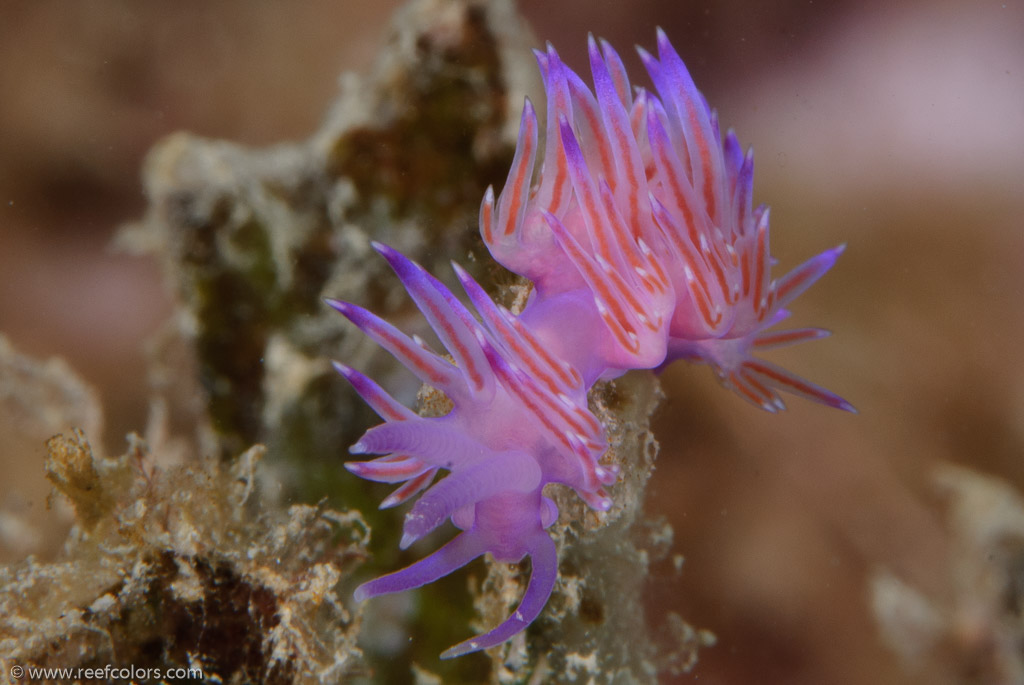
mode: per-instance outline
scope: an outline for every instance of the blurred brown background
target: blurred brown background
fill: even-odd
[[[950,538],[931,476],[934,464],[951,460],[1024,487],[1024,367],[1019,350],[1024,334],[1024,227],[1024,2],[838,2],[617,2],[522,0],[539,41],[551,40],[572,67],[586,72],[585,37],[591,31],[614,42],[641,84],[632,43],[653,47],[655,25],[665,28],[723,123],[757,150],[756,201],[772,205],[773,251],[783,271],[834,244],[849,243],[835,270],[795,304],[794,324],[828,326],[835,338],[770,355],[772,359],[846,396],[862,413],[852,417],[794,399],[784,415],[766,416],[716,386],[707,369],[678,366],[664,376],[668,399],[657,420],[662,453],[651,492],[651,511],[670,517],[685,564],[681,580],[664,568],[652,591],[652,609],[670,608],[720,637],[685,683],[911,683],[935,677],[928,664],[907,670],[884,644],[870,611],[869,576],[882,567],[928,595],[949,595]],[[18,348],[40,357],[60,355],[101,393],[106,412],[105,444],[119,452],[125,432],[143,428],[147,411],[143,344],[171,312],[155,264],[108,249],[115,229],[144,210],[138,171],[146,151],[159,137],[180,129],[254,145],[306,138],[336,95],[340,72],[368,69],[397,2],[201,3],[106,1],[0,3],[0,328]],[[19,510],[46,506],[40,462],[3,463],[0,508]],[[952,682],[1005,682],[969,660],[990,654],[984,626],[967,625],[944,674]]]

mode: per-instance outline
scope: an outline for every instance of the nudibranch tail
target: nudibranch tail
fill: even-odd
[[[440,549],[406,568],[359,586],[357,600],[426,585],[486,553],[502,563],[531,558],[532,572],[519,607],[505,622],[444,652],[445,659],[498,645],[528,626],[541,612],[556,583],[558,552],[546,529],[558,519],[558,506],[542,492],[548,484],[570,486],[593,510],[608,511],[614,503],[606,488],[616,483],[619,467],[601,461],[608,445],[603,426],[589,409],[587,393],[599,379],[612,379],[631,369],[661,369],[676,358],[710,365],[721,383],[766,412],[783,411],[782,391],[849,412],[854,407],[837,395],[753,354],[829,336],[822,328],[773,329],[788,316],[788,305],[834,265],[844,246],[820,253],[780,278],[773,278],[768,209],[752,203],[754,160],[731,129],[722,137],[717,119],[663,31],[657,31],[657,57],[640,49],[640,56],[656,91],[633,90],[619,55],[606,42],[587,38],[593,89],[563,63],[552,46],[535,53],[547,95],[544,142],[533,104],[525,100],[513,162],[501,194],[488,187],[479,209],[480,233],[495,260],[534,283],[525,307],[515,314],[496,304],[464,269],[452,263],[470,306],[420,266],[385,244],[372,246],[388,262],[444,347],[445,356],[356,304],[326,301],[425,383],[448,396],[453,407],[443,416],[420,417],[363,374],[339,362],[335,367],[384,422],[366,431],[349,451],[378,457],[345,465],[356,476],[399,486],[380,505],[384,509],[418,498],[406,514],[400,546],[405,549],[450,521],[460,532]]]
[[[677,298],[668,333],[667,354],[661,366],[680,358],[710,364],[725,385],[764,410],[774,412],[786,408],[777,391],[785,391],[850,412],[852,406],[837,395],[751,355],[760,338],[786,340],[766,331],[778,322],[785,307],[832,267],[844,247],[840,246],[814,257],[781,278],[773,279],[770,271],[775,262],[769,251],[769,210],[764,207],[752,208],[753,151],[744,152],[735,133],[729,130],[721,144],[717,117],[695,86],[685,66],[662,31],[658,32],[658,58],[641,49],[641,58],[660,96],[644,95],[646,146],[640,146],[650,154],[649,197],[653,216],[664,236],[668,268]],[[819,335],[789,337],[790,343],[811,340]]]

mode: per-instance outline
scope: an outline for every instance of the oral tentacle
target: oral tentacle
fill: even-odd
[[[442,653],[441,658],[452,658],[499,645],[523,630],[537,618],[546,604],[553,590],[557,576],[557,551],[554,541],[542,531],[535,535],[529,543],[528,553],[531,559],[532,565],[530,580],[521,602],[512,615],[501,624],[488,632],[460,643]]]

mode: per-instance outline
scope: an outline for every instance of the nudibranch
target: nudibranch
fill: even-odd
[[[495,260],[533,282],[531,295],[518,315],[495,304],[468,272],[452,264],[473,311],[437,279],[393,249],[375,243],[444,346],[447,357],[355,304],[327,301],[426,384],[446,394],[453,407],[445,416],[420,417],[359,371],[336,362],[335,367],[385,422],[367,431],[349,451],[379,457],[345,464],[358,477],[400,485],[380,506],[392,507],[423,493],[406,514],[400,547],[405,548],[450,520],[460,532],[439,550],[406,568],[358,587],[357,600],[419,587],[448,574],[485,553],[504,563],[531,557],[531,577],[519,607],[500,626],[445,651],[445,658],[499,645],[529,625],[542,612],[557,579],[557,549],[546,530],[558,517],[557,506],[543,492],[548,483],[569,486],[591,507],[606,512],[613,504],[605,488],[615,482],[618,468],[601,461],[607,447],[603,428],[587,406],[587,393],[597,380],[614,378],[631,369],[660,369],[679,357],[711,365],[722,383],[767,412],[782,409],[781,390],[852,412],[854,408],[839,396],[754,356],[752,352],[824,337],[823,329],[769,330],[788,316],[786,307],[834,264],[843,247],[828,250],[778,279],[771,278],[767,208],[752,208],[753,159],[730,130],[722,139],[717,120],[664,33],[658,30],[658,57],[639,51],[657,93],[632,88],[620,57],[607,43],[588,40],[593,89],[563,63],[552,47],[536,54],[547,96],[544,158],[538,162],[539,123],[531,102],[525,101],[513,163],[501,196],[488,189],[480,209],[480,231]]]

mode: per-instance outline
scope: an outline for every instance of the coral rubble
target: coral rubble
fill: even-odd
[[[285,509],[266,505],[258,485],[262,447],[252,447],[229,467],[211,460],[169,470],[160,470],[142,439],[133,439],[127,453],[115,459],[96,455],[83,434],[78,431],[52,438],[48,443],[47,476],[73,505],[77,520],[62,560],[46,564],[32,558],[0,569],[0,654],[5,666],[73,667],[200,668],[206,678],[220,677],[223,682],[333,683],[363,671],[361,652],[355,645],[360,620],[345,610],[334,589],[364,557],[369,531],[358,514],[299,504]]]

